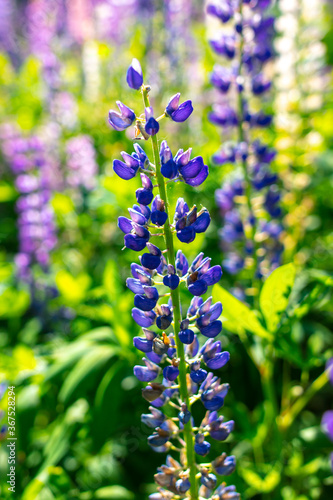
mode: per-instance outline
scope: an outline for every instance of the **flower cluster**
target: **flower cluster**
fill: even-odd
[[[267,93],[272,84],[265,75],[265,67],[273,58],[272,39],[274,31],[274,18],[264,13],[271,0],[252,2],[246,1],[234,2],[225,0],[208,2],[207,12],[224,23],[233,22],[232,34],[225,34],[222,30],[210,44],[216,53],[229,61],[228,66],[215,65],[211,77],[211,82],[218,92],[219,102],[215,104],[209,118],[212,123],[223,128],[225,134],[230,129],[230,140],[223,144],[218,152],[214,153],[213,160],[216,165],[237,164],[241,167],[216,191],[216,201],[224,222],[224,227],[220,232],[222,249],[225,253],[223,265],[230,274],[236,274],[245,267],[254,267],[257,277],[265,276],[280,264],[283,247],[281,240],[283,229],[281,222],[280,194],[278,186],[278,176],[271,170],[270,165],[276,153],[259,138],[263,129],[271,124],[272,116],[267,110]],[[259,253],[255,247],[259,240],[261,244]],[[235,107],[231,106],[231,102],[235,102]]]
[[[32,277],[31,272],[31,266],[36,262],[45,272],[49,264],[49,256],[57,241],[53,210],[50,205],[51,189],[47,168],[47,163],[42,142],[35,136],[25,138],[15,131],[8,128],[2,130],[2,149],[16,178],[16,187],[20,195],[16,204],[18,215],[18,222],[19,251],[15,258],[19,277],[24,280],[30,282]]]
[[[67,183],[72,187],[80,187],[88,191],[92,190],[95,186],[95,177],[97,172],[96,153],[90,136],[86,135],[81,135],[72,138],[66,143],[67,163],[68,168]]]
[[[142,415],[142,421],[153,430],[147,441],[156,452],[171,452],[177,450],[176,444],[181,444],[180,463],[168,454],[165,465],[159,467],[155,479],[159,491],[150,496],[150,500],[160,500],[186,496],[217,499],[240,498],[234,486],[217,485],[217,475],[229,475],[235,470],[235,457],[223,453],[208,464],[200,464],[199,457],[208,455],[211,446],[208,438],[223,442],[233,430],[234,422],[225,420],[218,414],[230,387],[210,371],[222,368],[229,360],[229,353],[223,350],[220,340],[214,340],[222,330],[221,315],[222,303],[212,303],[212,297],[203,298],[209,287],[219,281],[222,275],[221,266],[212,266],[210,258],[201,253],[190,263],[182,251],[174,251],[174,235],[182,242],[191,243],[198,233],[205,233],[210,223],[210,216],[206,208],[189,207],[183,198],[178,199],[172,218],[166,191],[166,181],[182,181],[193,186],[200,185],[208,176],[208,169],[201,157],[191,158],[191,149],[173,155],[165,139],[158,148],[157,133],[162,119],[167,117],[176,122],[184,122],[193,111],[191,100],[179,104],[179,93],[171,98],[162,116],[156,118],[149,103],[149,87],[144,85],[141,65],[134,59],[126,75],[129,87],[142,91],[145,108],[144,115],[137,116],[133,110],[118,101],[119,112],[109,111],[109,122],[116,131],[123,130],[135,122],[137,137],[152,141],[154,160],[153,164],[140,144],[134,144],[133,154],[122,152],[122,160],[114,160],[113,167],[116,174],[126,181],[140,174],[142,185],[135,193],[137,202],[129,211],[129,217],[119,217],[118,226],[124,234],[124,246],[138,252],[145,251],[139,257],[140,263],[131,264],[132,277],[127,279],[126,285],[134,294],[133,320],[142,328],[142,334],[133,338],[134,345],[143,355],[143,363],[134,367],[134,374],[139,380],[148,384],[142,389],[142,395],[150,404],[149,413]],[[194,426],[191,407],[199,399],[207,412],[198,426]],[[186,312],[180,301],[179,289],[183,284],[193,296]],[[164,236],[163,248],[156,240]],[[170,409],[177,413],[170,418]]]

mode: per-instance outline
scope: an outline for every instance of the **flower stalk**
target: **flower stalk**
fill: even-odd
[[[176,268],[173,235],[171,228],[169,212],[169,204],[166,187],[166,182],[161,172],[161,163],[160,159],[157,135],[151,136],[151,140],[158,184],[158,188],[160,197],[164,202],[166,212],[168,217],[164,226],[164,238],[167,251],[167,257],[168,263]],[[188,408],[190,408],[190,402],[187,387],[187,370],[184,352],[184,344],[180,341],[179,336],[181,317],[181,304],[180,300],[179,287],[171,291],[171,296],[173,308],[174,322],[174,330],[177,354],[180,361],[179,366],[179,387],[181,400],[185,402]],[[197,500],[198,496],[196,482],[196,469],[194,453],[194,439],[192,429],[192,425],[191,420],[184,425],[184,435],[186,446],[185,454],[189,471],[190,488],[191,500]],[[143,99],[145,107],[150,107],[149,97],[147,87],[143,86],[142,91]]]
[[[131,88],[141,91],[144,105],[144,118],[138,120],[135,112],[118,100],[117,104],[119,111],[110,110],[109,122],[116,131],[124,130],[135,123],[135,138],[151,141],[153,152],[152,163],[143,148],[136,143],[132,154],[122,151],[123,161],[115,158],[113,165],[114,172],[124,180],[130,180],[140,172],[142,187],[135,191],[137,203],[128,209],[130,217],[118,217],[118,226],[124,234],[125,247],[137,252],[145,251],[139,256],[140,264],[131,263],[132,277],[127,279],[126,285],[134,294],[133,320],[142,328],[144,336],[133,337],[133,345],[144,354],[143,364],[133,366],[133,372],[139,381],[148,383],[142,390],[142,397],[151,404],[149,413],[141,416],[141,421],[154,430],[148,438],[148,444],[157,452],[179,451],[180,463],[168,454],[165,465],[159,467],[154,477],[159,491],[149,496],[151,500],[161,500],[184,497],[194,500],[201,498],[222,498],[231,491],[234,499],[240,499],[234,486],[218,485],[215,474],[227,476],[235,470],[235,457],[223,453],[210,463],[208,468],[201,465],[198,457],[207,456],[211,447],[207,437],[223,442],[233,430],[234,421],[225,422],[217,412],[223,406],[229,387],[210,371],[222,368],[229,360],[230,354],[222,349],[221,342],[213,340],[222,330],[221,314],[223,305],[219,302],[212,304],[212,296],[204,301],[202,297],[210,286],[221,280],[222,272],[220,265],[210,266],[211,259],[200,252],[191,264],[180,249],[175,255],[174,237],[184,243],[191,243],[198,233],[205,233],[210,223],[210,214],[206,208],[189,207],[182,197],[177,200],[174,217],[172,221],[166,183],[181,181],[193,186],[200,186],[208,176],[208,168],[200,156],[191,159],[191,148],[186,151],[180,149],[174,157],[165,139],[158,145],[159,122],[155,118],[149,99],[150,86],[144,85],[140,63],[134,59],[127,73],[127,82]],[[179,102],[180,94],[176,93],[169,101],[164,112],[165,117],[176,122],[184,122],[193,112],[192,101]],[[200,400],[207,411],[200,424],[195,426],[191,412],[193,403]],[[185,286],[193,297],[183,319],[184,306],[180,300],[179,286]],[[161,249],[150,241],[162,235],[166,249]],[[177,416],[168,416],[162,409],[166,405],[177,412]],[[201,346],[199,338],[202,336],[208,338]]]

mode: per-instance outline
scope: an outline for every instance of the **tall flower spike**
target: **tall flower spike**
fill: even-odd
[[[237,274],[245,267],[250,269],[255,279],[267,276],[280,263],[283,250],[283,232],[281,222],[280,193],[278,185],[278,176],[271,169],[270,164],[274,158],[275,152],[253,137],[252,129],[268,127],[272,121],[272,116],[266,111],[267,94],[272,85],[265,73],[265,65],[274,55],[272,45],[274,30],[274,18],[264,13],[270,2],[231,2],[210,0],[207,5],[207,13],[221,21],[222,29],[211,42],[211,46],[216,53],[225,57],[227,66],[215,65],[211,75],[211,83],[221,95],[218,104],[214,105],[209,117],[212,123],[223,128],[224,135],[226,127],[230,129],[233,140],[223,144],[218,152],[213,155],[213,160],[216,165],[224,165],[228,163],[238,164],[240,169],[227,178],[215,195],[223,222],[223,228],[219,233],[224,259],[222,263],[229,274]],[[224,28],[225,23],[232,24],[232,28]],[[257,248],[257,241],[261,242],[260,252]],[[258,203],[258,191],[262,195]],[[252,106],[259,110],[254,112]]]
[[[220,369],[229,361],[229,353],[222,350],[221,342],[213,339],[221,332],[222,324],[219,318],[222,311],[221,303],[213,304],[211,297],[206,300],[200,298],[210,286],[218,282],[222,275],[221,266],[211,264],[211,259],[200,253],[190,265],[182,251],[174,249],[175,235],[182,242],[190,243],[198,234],[206,231],[210,223],[210,216],[206,208],[189,207],[182,197],[177,200],[173,224],[166,189],[165,178],[182,181],[194,186],[201,184],[209,173],[201,156],[191,159],[191,148],[185,151],[181,148],[174,157],[166,141],[162,141],[160,149],[156,135],[159,130],[159,122],[154,118],[148,95],[150,88],[142,84],[136,61],[129,69],[128,78],[131,88],[138,88],[140,82],[145,108],[145,132],[151,140],[153,151],[153,162],[149,160],[144,150],[136,144],[134,154],[121,153],[124,161],[115,160],[114,169],[123,179],[131,179],[141,170],[142,188],[137,189],[136,196],[138,204],[129,209],[129,217],[119,217],[118,226],[124,234],[125,246],[135,251],[144,251],[140,258],[140,264],[131,264],[132,277],[127,279],[126,285],[134,294],[133,320],[142,328],[143,333],[133,338],[133,345],[146,356],[134,368],[134,374],[140,381],[148,383],[141,394],[151,405],[147,414],[142,415],[142,421],[153,431],[148,438],[148,443],[156,452],[166,452],[174,446],[173,441],[182,446],[179,462],[168,455],[165,464],[158,468],[155,480],[159,491],[149,496],[150,500],[162,500],[185,496],[197,500],[199,496],[207,498],[212,494],[217,498],[239,498],[233,486],[220,486],[216,489],[217,480],[216,474],[229,475],[235,468],[234,457],[228,457],[224,454],[202,468],[199,458],[210,453],[210,438],[221,442],[227,438],[233,429],[233,421],[226,421],[216,413],[223,406],[229,387],[209,370]],[[167,105],[166,114],[175,121],[183,121],[193,112],[192,104],[189,100],[179,105],[180,94],[176,94]],[[208,411],[203,421],[195,427],[192,415],[192,405],[199,400]],[[187,286],[193,297],[187,310],[180,300],[180,286]],[[156,236],[164,236],[164,244],[161,248],[155,240],[151,241]],[[167,416],[176,408],[177,412],[171,417]]]

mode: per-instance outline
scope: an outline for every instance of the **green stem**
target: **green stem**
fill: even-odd
[[[325,386],[328,381],[328,376],[326,371],[324,371],[309,387],[299,399],[287,410],[279,417],[278,421],[278,425],[281,432],[285,432],[292,424],[301,411],[305,408],[308,403],[315,395],[318,392]]]
[[[177,356],[180,361],[179,366],[179,388],[181,400],[190,408],[189,394],[187,387],[187,372],[184,349],[184,345],[179,338],[180,325],[181,321],[181,304],[180,300],[179,287],[171,291],[171,295],[173,307],[174,329]],[[169,215],[169,204],[166,189],[166,184],[164,178],[161,173],[161,166],[157,136],[155,134],[151,139],[153,151],[153,155],[156,168],[156,174],[160,198],[164,201],[165,206],[165,210],[168,216],[164,226],[164,236],[167,253],[168,263],[175,267],[175,255],[173,237]],[[191,485],[190,490],[191,500],[198,500],[196,473],[197,471],[195,462],[194,443],[194,437],[192,429],[191,419],[184,427],[184,437],[186,445],[186,466],[189,470],[189,478]],[[142,91],[145,108],[150,106],[147,87],[143,87]]]

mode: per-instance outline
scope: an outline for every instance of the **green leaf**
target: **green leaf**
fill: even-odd
[[[3,202],[7,202],[13,200],[17,195],[17,193],[14,188],[9,184],[4,181],[0,182],[0,203]]]
[[[258,336],[272,341],[273,339],[272,335],[264,329],[254,311],[252,310],[224,289],[219,285],[215,285],[213,289],[213,301],[221,301],[223,306],[223,317],[226,318],[226,328],[235,333],[239,333],[240,328],[244,329]]]
[[[261,311],[265,319],[268,330],[273,333],[277,330],[281,317],[282,312],[284,312],[289,302],[289,296],[295,280],[296,268],[291,262],[290,264],[285,265],[278,268],[268,277],[263,286],[259,299]]]
[[[13,288],[8,288],[0,295],[0,318],[11,318],[23,315],[27,309],[30,303],[30,296],[26,291],[22,290],[17,290]]]
[[[116,354],[117,349],[111,346],[102,345],[98,345],[88,352],[88,354],[81,359],[75,366],[66,378],[64,383],[61,388],[59,395],[59,401],[66,403],[81,383],[91,376],[95,375],[100,369],[110,358]]]
[[[86,293],[90,286],[91,282],[90,276],[86,274],[82,274],[76,277],[73,276],[65,270],[62,270],[57,273],[56,278],[56,283],[59,291],[63,297],[67,304],[73,305],[78,304],[84,300]]]
[[[119,500],[131,500],[134,498],[134,494],[130,491],[123,487],[119,485],[115,485],[111,486],[108,486],[100,488],[95,492],[94,498],[97,499],[101,499],[108,500],[106,499]]]
[[[258,473],[248,467],[240,469],[239,473],[243,477],[244,481],[256,491],[261,492],[267,493],[273,491],[277,487],[281,480],[281,473],[279,467],[274,467],[266,474],[264,478],[260,477]]]

